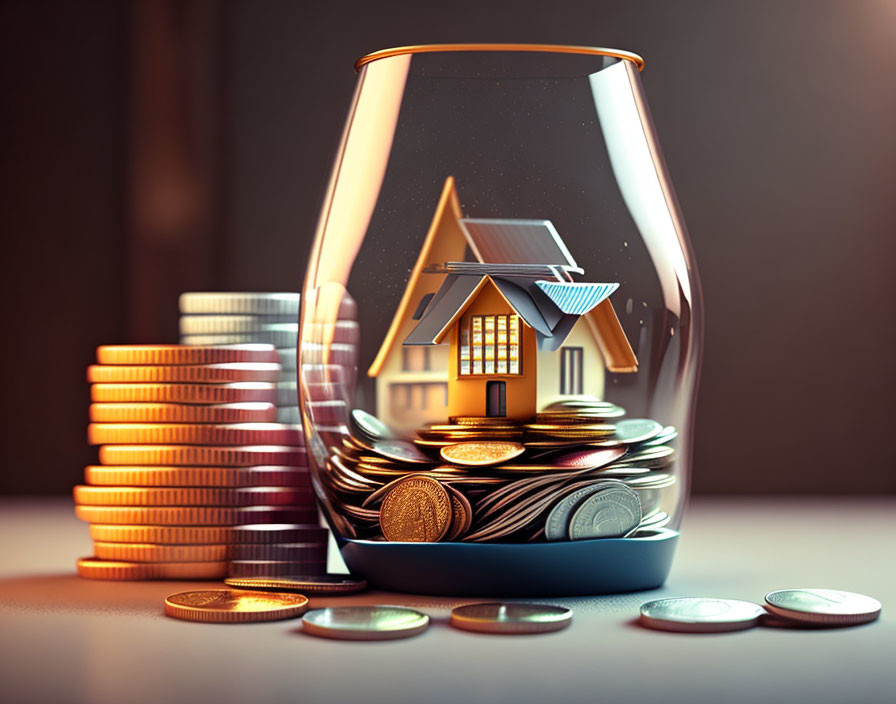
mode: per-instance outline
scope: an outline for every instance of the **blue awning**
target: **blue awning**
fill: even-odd
[[[596,283],[574,282],[537,281],[536,284],[564,314],[584,315],[608,298],[619,287],[619,283]]]

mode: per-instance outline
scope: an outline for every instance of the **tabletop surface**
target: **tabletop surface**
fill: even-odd
[[[458,631],[446,624],[451,607],[474,600],[375,592],[346,597],[312,598],[311,608],[340,604],[403,604],[430,614],[434,623],[425,634],[406,640],[367,643],[324,640],[302,633],[300,620],[246,625],[201,624],[165,618],[161,608],[165,595],[210,584],[186,582],[107,582],[80,580],[74,573],[74,558],[91,553],[87,527],[76,520],[66,499],[3,499],[0,506],[0,700],[8,702],[190,703],[335,702],[640,702],[890,702],[896,687],[896,615],[896,497],[813,498],[715,497],[692,501],[670,578],[662,589],[623,595],[542,600],[574,609],[573,625],[561,632],[531,636],[490,636]],[[757,628],[728,634],[677,634],[645,630],[635,622],[641,602],[664,596],[718,596],[762,602],[765,592],[787,587],[826,587],[866,593],[883,602],[882,618],[867,626],[826,630]]]

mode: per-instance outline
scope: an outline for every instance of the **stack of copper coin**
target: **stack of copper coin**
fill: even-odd
[[[317,525],[301,425],[277,423],[276,386],[281,371],[273,345],[239,344],[226,346],[107,346],[98,348],[97,363],[87,369],[92,388],[88,442],[99,446],[100,464],[86,468],[85,484],[74,489],[77,516],[90,523],[95,555],[78,561],[81,576],[105,579],[214,578],[322,573],[326,562],[326,531]]]

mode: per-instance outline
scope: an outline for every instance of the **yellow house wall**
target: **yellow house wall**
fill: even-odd
[[[535,331],[521,320],[521,374],[469,375],[459,376],[458,325],[454,325],[450,333],[449,385],[448,394],[448,412],[450,416],[465,415],[486,416],[486,385],[489,380],[506,380],[506,412],[508,417],[526,420],[534,415],[536,408],[537,343]],[[460,325],[468,325],[470,317],[476,315],[501,315],[514,314],[513,310],[493,285],[488,283],[458,321]]]
[[[563,344],[563,347],[581,347],[583,351],[583,395],[603,398],[605,381],[605,364],[598,345],[584,317],[580,318]],[[537,380],[538,408],[542,408],[550,403],[572,397],[560,393],[561,363],[561,350],[552,351],[537,351]]]

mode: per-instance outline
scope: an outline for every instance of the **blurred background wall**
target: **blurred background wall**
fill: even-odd
[[[85,444],[88,396],[84,373],[98,344],[176,341],[176,297],[183,290],[299,290],[321,197],[354,83],[354,58],[393,45],[463,41],[563,43],[627,48],[647,58],[642,76],[671,173],[688,223],[703,282],[706,305],[705,361],[698,410],[694,487],[696,492],[876,492],[896,490],[896,466],[885,442],[896,420],[896,275],[896,2],[889,0],[602,1],[306,2],[179,0],[69,2],[7,1],[0,5],[0,123],[3,341],[2,492],[68,492],[95,455]]]

